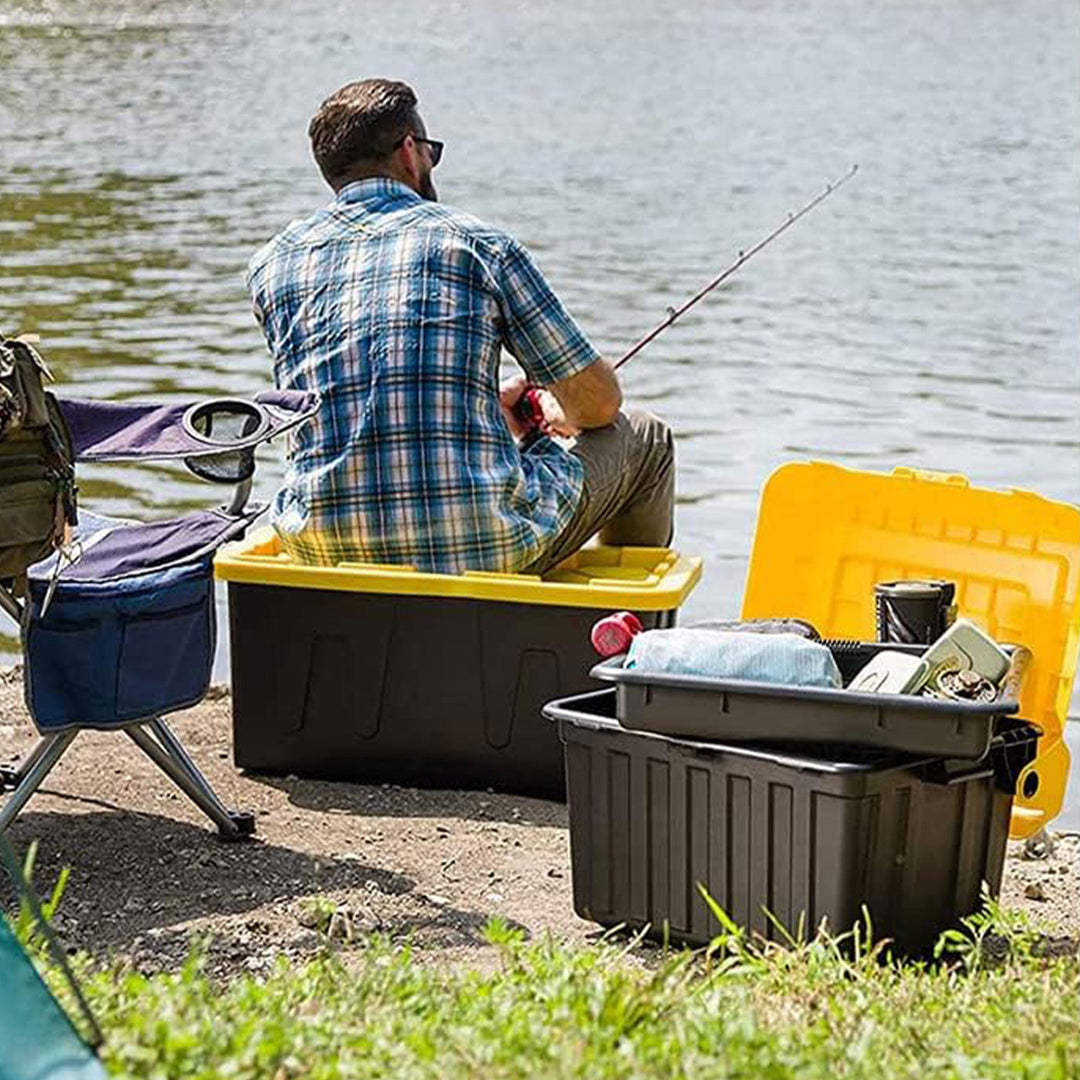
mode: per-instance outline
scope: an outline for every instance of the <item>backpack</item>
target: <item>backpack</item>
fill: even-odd
[[[41,356],[26,338],[7,338],[0,332],[0,583],[12,579],[19,583],[28,567],[51,553],[69,538],[69,528],[76,524],[76,494],[72,437],[54,395],[43,387],[52,377]]]

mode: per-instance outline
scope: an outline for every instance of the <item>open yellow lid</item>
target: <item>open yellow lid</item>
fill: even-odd
[[[1021,699],[1021,715],[1043,727],[1036,781],[1022,782],[1014,806],[1013,835],[1029,835],[1059,812],[1070,761],[1062,736],[1080,648],[1080,509],[1023,490],[997,491],[971,487],[966,477],[898,468],[891,475],[852,470],[826,463],[788,463],[772,474],[763,489],[743,605],[742,617],[788,616],[809,619],[825,637],[875,639],[874,583],[893,580],[939,578],[956,582],[958,613],[975,621],[1000,643],[1025,644],[1034,654]]]
[[[541,577],[536,575],[475,572],[453,575],[422,572],[408,566],[344,562],[329,566],[312,566],[292,560],[272,527],[257,529],[244,540],[222,546],[215,559],[216,577],[229,582],[339,591],[441,597],[588,608],[657,611],[677,609],[697,584],[702,574],[702,558],[684,556],[667,548],[599,546],[584,548]]]

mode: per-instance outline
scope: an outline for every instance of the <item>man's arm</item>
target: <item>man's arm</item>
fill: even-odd
[[[552,385],[550,389],[561,408],[566,421],[573,427],[580,429],[596,428],[606,426],[615,420],[622,402],[622,393],[613,367],[602,357],[579,373]]]
[[[501,388],[500,400],[514,435],[524,434],[520,426],[509,413],[529,384],[543,388],[538,393],[547,431],[570,436],[583,429],[606,426],[616,418],[622,399],[614,369],[596,352],[545,281],[523,247],[512,240],[502,263],[500,304],[504,314],[505,343],[526,372],[526,378],[512,379]]]
[[[622,394],[613,368],[606,360],[598,359],[581,371],[538,392],[545,423],[550,433],[572,437],[584,429],[604,427],[615,420],[622,402]],[[526,435],[526,429],[513,414],[513,408],[530,385],[526,376],[514,376],[501,387],[500,401],[509,426],[516,437]]]

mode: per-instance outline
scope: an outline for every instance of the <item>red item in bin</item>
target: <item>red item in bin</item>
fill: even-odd
[[[629,648],[632,638],[643,630],[643,625],[636,615],[626,610],[606,616],[595,623],[591,631],[591,643],[598,654],[604,659],[626,652]]]

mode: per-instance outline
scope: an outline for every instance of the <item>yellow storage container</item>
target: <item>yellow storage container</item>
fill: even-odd
[[[941,578],[956,582],[959,613],[979,624],[1000,642],[1025,645],[1034,655],[1021,700],[1021,715],[1043,727],[1038,756],[1020,778],[1012,816],[1011,835],[1020,839],[1033,834],[1060,813],[1069,771],[1069,752],[1062,737],[1080,650],[1080,509],[1023,490],[997,491],[971,487],[964,476],[898,468],[891,474],[879,474],[817,462],[788,464],[775,471],[763,489],[742,611],[743,618],[789,616],[809,619],[824,636],[873,640],[875,632],[873,589],[877,581]]]
[[[273,528],[261,528],[242,541],[223,546],[215,560],[216,578],[230,582],[335,591],[469,599],[508,603],[654,611],[674,610],[681,605],[702,576],[702,558],[685,556],[666,548],[598,546],[583,548],[545,575],[468,571],[460,575],[421,572],[412,566],[343,562],[327,567],[296,562],[285,552]]]
[[[592,688],[588,673],[595,660],[588,633],[599,614],[624,608],[636,612],[646,626],[668,625],[701,576],[702,560],[659,548],[586,547],[544,576],[493,573],[433,574],[407,567],[349,563],[313,567],[293,561],[268,527],[220,550],[215,562],[217,576],[229,584],[234,752],[238,766],[267,772],[448,787],[483,787],[560,797],[565,789],[562,750],[555,729],[540,713],[545,701]]]

